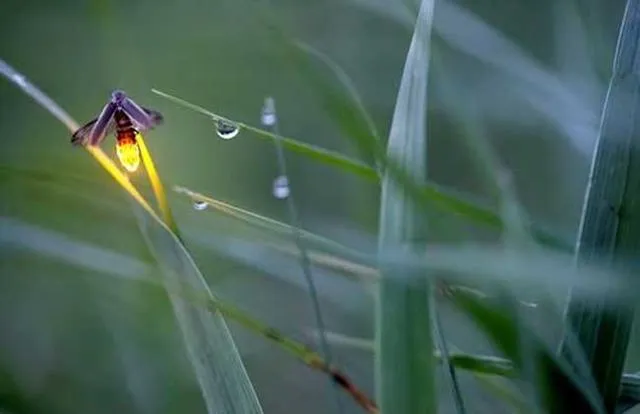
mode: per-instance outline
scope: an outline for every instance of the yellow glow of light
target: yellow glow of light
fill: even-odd
[[[173,218],[166,196],[165,190],[150,153],[143,137],[139,132],[136,137],[141,157],[154,192],[159,207],[165,222],[174,233],[179,236],[178,228]]]
[[[140,164],[140,152],[137,143],[133,142],[118,142],[116,145],[116,153],[119,160],[122,165],[127,171],[131,172],[135,172],[138,168]]]

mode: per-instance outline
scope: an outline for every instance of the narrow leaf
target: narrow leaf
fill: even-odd
[[[455,304],[464,310],[506,356],[513,361],[515,369],[520,373],[525,363],[529,363],[536,368],[538,381],[534,385],[541,392],[545,408],[551,413],[563,413],[571,411],[575,404],[589,408],[590,412],[604,413],[604,408],[601,402],[588,386],[589,382],[575,374],[567,363],[559,359],[525,326],[517,326],[513,319],[499,308],[481,301],[475,296],[464,291],[460,291],[451,297]],[[528,352],[523,354],[520,344],[520,336],[524,330],[530,333],[527,337]],[[533,358],[533,361],[527,361],[523,358]]]
[[[579,267],[590,264],[595,260],[608,264],[613,268],[626,265],[625,261],[637,254],[640,243],[640,213],[636,205],[640,180],[640,132],[637,121],[637,114],[640,109],[640,80],[637,75],[637,63],[640,59],[640,0],[629,0],[622,20],[610,84],[603,110],[601,125],[590,174],[580,227],[576,252],[576,260]],[[575,334],[586,355],[598,389],[603,399],[608,412],[613,412],[619,393],[620,384],[630,338],[634,311],[633,303],[608,297],[585,299],[572,294],[566,312],[566,322]],[[571,339],[566,334],[561,347],[561,353],[572,361]],[[588,414],[589,406],[580,405],[576,401],[574,409]],[[574,289],[574,293],[580,290],[579,286]]]
[[[340,387],[368,412],[375,413],[375,404],[338,368],[329,364],[318,353],[301,343],[287,337],[277,330],[263,323],[246,312],[201,290],[194,290],[179,279],[180,289],[169,287],[159,278],[151,276],[155,270],[152,265],[128,256],[73,239],[63,234],[42,228],[10,218],[0,218],[0,245],[10,245],[35,252],[92,272],[96,274],[119,278],[126,280],[145,282],[150,286],[168,290],[172,296],[213,315],[220,314],[266,340],[273,342],[282,350],[311,368],[326,374]],[[0,393],[0,404],[2,399],[2,393]],[[0,374],[0,385],[3,378]]]
[[[433,358],[420,356],[422,351],[433,349],[431,321],[431,283],[425,279],[412,283],[393,277],[392,272],[400,270],[382,266],[376,313],[376,370],[377,396],[382,413],[399,414],[436,413],[438,405],[435,384],[435,366]],[[410,174],[414,181],[424,183],[426,174],[427,140],[426,132],[427,90],[430,40],[434,9],[434,0],[423,0],[405,63],[388,140],[387,157],[397,159]],[[393,247],[419,251],[425,239],[423,218],[417,213],[415,204],[404,188],[385,171],[382,182],[379,234],[379,253]]]
[[[235,124],[241,129],[253,132],[257,137],[269,140],[273,142],[281,142],[284,147],[289,150],[319,161],[329,165],[335,166],[345,171],[351,172],[369,179],[378,179],[374,169],[359,161],[355,160],[333,151],[328,150],[290,138],[284,137],[274,133],[252,126],[248,124],[227,118],[207,110],[200,106],[179,98],[157,89],[152,89],[152,92],[175,103],[200,113],[209,117],[214,121],[221,120]]]
[[[179,298],[173,298],[172,302],[205,400],[209,413],[261,413],[262,409],[230,334],[221,316],[216,314],[212,319],[208,314],[195,310]],[[170,286],[179,282],[183,274],[188,278],[187,283],[197,289],[203,289],[210,294],[208,287],[198,269],[178,237],[154,211],[127,178],[99,147],[85,146],[85,148],[132,198],[136,203],[132,204],[139,219],[138,222],[151,250],[162,267],[165,282]],[[2,60],[0,60],[0,72],[67,126],[72,133],[76,131],[79,125],[53,101]],[[154,191],[161,191],[161,184],[155,173]],[[155,172],[155,168],[150,161],[147,166]],[[165,212],[169,212],[167,204]]]
[[[500,216],[484,205],[468,196],[427,181],[418,184],[393,157],[386,157],[384,148],[371,133],[366,120],[353,124],[352,117],[361,118],[361,110],[349,104],[349,99],[334,91],[333,86],[321,80],[300,56],[296,55],[301,71],[317,91],[321,92],[327,108],[349,137],[355,140],[365,153],[372,154],[381,168],[385,168],[388,173],[404,187],[413,200],[426,209],[436,207],[443,211],[465,218],[475,223],[502,230],[503,225]],[[236,124],[241,128],[253,132],[258,137],[273,141],[280,140],[285,148],[324,163],[338,167],[344,171],[356,174],[370,180],[379,180],[377,170],[361,162],[331,151],[272,133],[239,121],[229,119],[182,99],[153,88],[153,92],[180,105],[191,109],[215,120],[221,119]],[[530,230],[537,241],[544,245],[564,251],[571,251],[571,243],[543,227],[528,223]],[[298,47],[291,47],[297,54],[303,54]]]
[[[153,191],[164,220],[168,227],[178,236],[178,229],[169,206],[163,184],[158,173],[150,153],[147,147],[142,134],[138,133],[136,137],[136,140],[140,149],[141,157],[151,183]]]

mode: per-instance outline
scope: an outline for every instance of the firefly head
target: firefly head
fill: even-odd
[[[122,102],[126,97],[126,95],[124,91],[120,90],[114,90],[111,95],[111,99],[112,103],[118,104]]]

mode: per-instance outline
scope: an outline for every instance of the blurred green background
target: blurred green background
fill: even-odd
[[[159,289],[131,279],[147,274],[152,260],[141,237],[126,196],[84,151],[70,146],[68,130],[8,82],[0,81],[0,388],[15,413],[164,413],[205,411],[166,297]],[[282,134],[359,158],[360,154],[321,107],[316,94],[266,31],[260,2],[220,0],[61,1],[3,0],[0,16],[0,57],[15,67],[82,123],[96,117],[112,89],[122,88],[139,103],[163,112],[167,124],[145,135],[166,186],[180,185],[270,217],[287,222],[284,205],[270,193],[277,170],[274,146],[245,132],[229,142],[217,138],[211,121],[152,94],[151,87],[167,91],[230,118],[259,126],[259,112],[266,95],[275,97]],[[575,142],[536,108],[536,99],[557,113],[572,112],[562,101],[517,94],[535,87],[536,70],[556,75],[591,112],[584,124],[594,126],[606,87],[624,1],[575,1],[585,30],[581,39],[589,53],[581,60],[572,58],[574,37],[553,21],[559,14],[556,0],[516,1],[457,1],[526,52],[527,72],[520,79],[436,36],[434,43],[455,86],[454,102],[474,107],[503,163],[514,175],[519,198],[532,218],[570,239],[575,235],[595,136]],[[292,336],[315,345],[307,330],[316,328],[298,262],[261,242],[286,243],[209,211],[197,212],[182,196],[172,193],[169,197],[186,240],[215,293]],[[411,30],[391,12],[405,10],[403,2],[377,1],[385,12],[375,12],[353,0],[306,1],[272,0],[268,6],[293,35],[329,55],[351,76],[383,137],[387,134]],[[365,251],[375,251],[378,206],[378,186],[294,154],[286,154],[290,178],[304,228]],[[230,324],[266,413],[327,413],[335,409],[326,380],[254,334]],[[431,91],[429,119],[429,175],[433,181],[491,199],[462,136],[460,121],[437,93]],[[330,272],[315,269],[329,330],[359,337],[372,337],[372,300],[365,289]],[[335,347],[336,363],[373,395],[373,374],[371,354]],[[448,308],[444,317],[447,336],[456,347],[478,352],[491,349],[462,317]],[[456,243],[493,236],[444,215],[433,229],[432,242]],[[480,412],[496,412],[502,406],[464,376],[464,390]],[[464,38],[467,25],[441,21]],[[346,413],[361,410],[344,397]],[[443,413],[452,411],[443,387]],[[576,127],[575,117],[567,115],[565,127]],[[106,150],[112,154],[113,139],[105,141]],[[9,399],[20,394],[26,401]]]

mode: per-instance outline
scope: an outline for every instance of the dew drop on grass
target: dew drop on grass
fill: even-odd
[[[273,183],[273,196],[279,199],[284,199],[288,197],[290,193],[289,183],[287,176],[282,175],[277,177],[276,177]]]
[[[216,122],[216,132],[219,137],[225,140],[229,140],[237,136],[239,132],[239,127],[235,124],[224,120],[218,119]]]
[[[193,204],[193,208],[198,211],[200,211],[205,210],[208,206],[208,204],[206,202],[202,201],[195,201]]]
[[[277,117],[275,107],[275,100],[271,97],[267,97],[262,108],[261,113],[261,122],[263,126],[271,126],[275,125],[277,121]]]

